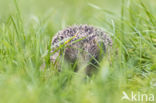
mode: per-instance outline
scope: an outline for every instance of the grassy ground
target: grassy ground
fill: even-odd
[[[121,100],[123,90],[130,95],[131,91],[149,94],[154,94],[156,97],[156,11],[156,0],[50,0],[16,0],[0,0],[0,103],[131,103],[131,101],[125,100]],[[62,72],[57,72],[54,67],[51,66],[46,68],[45,71],[40,71],[40,67],[45,57],[47,57],[47,52],[53,35],[59,30],[71,24],[91,24],[103,28],[106,32],[112,36],[113,42],[113,46],[111,58],[111,63],[106,59],[101,62],[101,66],[97,75],[92,76],[91,78],[87,77],[81,72],[73,72],[72,68],[65,64]],[[143,103],[147,103],[145,100]]]

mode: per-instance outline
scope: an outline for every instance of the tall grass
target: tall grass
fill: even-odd
[[[56,0],[48,1],[25,1],[16,0],[12,1],[0,1],[5,4],[10,4],[10,9],[4,9],[4,6],[0,7],[2,11],[0,15],[0,103],[132,103],[129,101],[121,100],[123,90],[129,93],[132,91],[150,94],[151,93],[156,96],[156,13],[154,12],[156,9],[154,5],[155,1],[153,0],[111,0],[108,2],[101,0],[68,0],[60,1]],[[98,74],[88,77],[81,72],[74,72],[70,65],[63,64],[63,71],[59,72],[52,66],[48,66],[41,72],[40,67],[45,59],[48,60],[48,53],[52,37],[57,31],[69,25],[76,24],[84,24],[86,23],[101,27],[113,38],[113,46],[111,52],[110,60],[105,59],[101,61]]]

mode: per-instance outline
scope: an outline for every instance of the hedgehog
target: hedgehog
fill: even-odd
[[[78,61],[78,63],[77,65],[83,64],[87,64],[85,71],[87,75],[91,75],[96,70],[96,66],[98,66],[98,61],[102,61],[101,60],[104,56],[104,55],[109,53],[112,46],[112,40],[110,36],[108,35],[100,28],[85,24],[80,24],[82,25],[76,25],[70,26],[56,33],[52,39],[50,55],[50,61],[54,64],[56,64],[57,60],[60,56],[64,56],[64,59],[69,62],[73,64],[77,61]],[[74,70],[79,70],[79,66]],[[59,69],[60,71],[60,68]]]

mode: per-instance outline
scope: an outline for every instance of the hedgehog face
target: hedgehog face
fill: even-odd
[[[111,48],[112,45],[112,41],[110,37],[102,30],[98,28],[92,26],[86,25],[75,25],[64,29],[60,31],[54,36],[52,40],[52,44],[51,53],[52,53],[51,58],[50,58],[53,63],[55,62],[57,57],[60,56],[62,56],[63,53],[65,58],[68,61],[73,63],[81,57],[81,61],[83,58],[83,61],[87,62],[91,61],[92,63],[93,59],[101,60],[99,59],[104,56],[100,54],[102,50],[105,54],[107,51],[107,49]]]

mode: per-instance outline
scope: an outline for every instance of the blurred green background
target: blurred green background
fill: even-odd
[[[146,94],[152,94],[156,96],[156,11],[156,0],[0,0],[0,103],[133,103],[132,101],[125,100],[121,100],[123,90],[130,96],[131,92]],[[44,61],[49,59],[48,51],[50,46],[51,40],[55,33],[64,28],[74,24],[90,24],[104,29],[113,39],[113,45],[110,60],[105,59],[101,61],[98,74],[88,77],[81,72],[73,72],[73,68],[63,63],[63,71],[59,72],[52,66],[47,66],[43,72],[40,68]],[[140,103],[145,103],[150,102],[145,100]],[[138,103],[138,100],[133,102]]]

